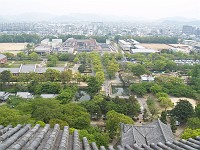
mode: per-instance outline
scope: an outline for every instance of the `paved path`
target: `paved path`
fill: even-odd
[[[6,105],[6,102],[2,102],[1,104],[0,102],[0,106],[5,105]]]

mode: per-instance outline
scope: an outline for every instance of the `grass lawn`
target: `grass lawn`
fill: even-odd
[[[34,61],[30,60],[20,61],[13,60],[9,60],[6,66],[10,68],[16,68],[20,67],[21,64],[38,64],[42,61]]]
[[[57,63],[57,67],[64,67],[66,63],[69,63],[66,61],[58,61]]]

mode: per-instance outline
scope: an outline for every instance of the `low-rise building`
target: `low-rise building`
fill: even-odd
[[[48,46],[48,45],[50,41],[49,39],[45,39],[41,41],[41,45]]]
[[[137,53],[148,53],[146,54],[153,53],[159,53],[159,51],[158,50],[150,49],[131,49],[130,51],[132,54]]]
[[[73,54],[74,52],[74,48],[72,47],[60,47],[62,48],[58,48],[57,53],[68,53]]]
[[[122,49],[122,50],[126,51],[130,51],[131,47],[131,43],[129,42],[127,42],[123,40],[119,40],[118,44],[119,44]]]
[[[97,43],[95,39],[87,39],[85,40],[76,40],[76,48],[75,49],[79,52],[90,52],[94,50],[98,49],[98,47]]]
[[[52,46],[53,48],[58,46],[62,45],[62,39],[52,39]]]
[[[3,64],[7,63],[7,56],[6,56],[2,54],[0,54],[0,63]]]
[[[59,94],[42,94],[40,95],[42,98],[51,99],[56,98],[58,95]]]
[[[47,69],[53,69],[58,71],[61,72],[65,70],[65,67],[42,67],[38,65],[32,64],[23,65],[21,64],[19,68],[0,68],[0,73],[6,70],[9,70],[13,75],[17,75],[22,73],[24,74],[34,72],[40,74],[41,74],[45,73]]]
[[[141,81],[149,82],[154,81],[155,78],[153,76],[149,75],[142,75],[141,77]]]
[[[22,98],[29,99],[35,98],[34,97],[31,93],[27,92],[17,92],[16,96],[18,96]]]
[[[7,92],[1,91],[0,94],[0,100],[2,101],[6,101],[11,94]]]
[[[49,46],[44,46],[41,45],[37,46],[34,50],[35,52],[41,55],[48,54],[50,54],[52,50],[53,49]]]
[[[156,144],[161,143],[172,142],[174,139],[174,137],[170,126],[165,124],[158,119],[153,122],[146,125],[136,126],[128,124],[121,124],[121,146],[124,147],[127,145],[129,145],[131,146],[135,144],[140,147],[143,145],[149,145],[152,143]]]

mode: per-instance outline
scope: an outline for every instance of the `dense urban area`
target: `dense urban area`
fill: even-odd
[[[24,132],[19,136],[17,131],[21,132],[19,125],[31,124],[33,126],[38,125],[45,129],[48,128],[53,128],[53,130],[44,131],[46,135],[43,135],[44,141],[39,145],[34,147],[40,149],[44,148],[45,142],[50,134],[55,132],[57,139],[61,140],[61,132],[56,131],[58,127],[53,125],[58,124],[61,131],[67,126],[71,127],[66,130],[75,137],[78,129],[79,138],[83,139],[83,145],[85,144],[85,140],[96,148],[113,150],[114,148],[130,150],[135,143],[139,146],[148,149],[144,144],[149,145],[153,149],[171,149],[162,144],[154,145],[160,142],[164,143],[168,141],[181,140],[180,142],[175,141],[173,144],[168,146],[175,149],[184,149],[194,148],[199,149],[200,123],[200,32],[199,26],[182,25],[178,26],[166,24],[159,25],[155,24],[148,24],[100,22],[49,23],[9,23],[1,22],[0,27],[0,123],[0,149],[4,143],[4,149],[9,148],[13,150],[20,138],[10,143],[9,138],[20,137]],[[150,137],[152,130],[156,135],[163,136],[163,140],[157,141]],[[136,140],[144,138],[147,141],[142,143],[142,140]],[[28,149],[29,145],[27,143],[24,149]],[[29,137],[30,142],[34,140]],[[135,145],[135,149],[139,148]],[[53,149],[57,149],[55,145]]]

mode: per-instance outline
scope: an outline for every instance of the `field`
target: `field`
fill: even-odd
[[[153,49],[158,50],[167,49],[171,48],[171,46],[164,44],[154,44],[142,43],[141,45],[146,48],[149,49]]]
[[[15,54],[19,53],[21,51],[25,48],[26,48],[27,43],[0,43],[0,51],[1,53],[8,52]]]
[[[189,101],[192,105],[194,109],[197,105],[197,101],[193,99],[182,97],[178,98],[172,97],[170,97],[171,101],[175,104],[174,105],[178,104],[176,103],[179,102],[180,99]]]

